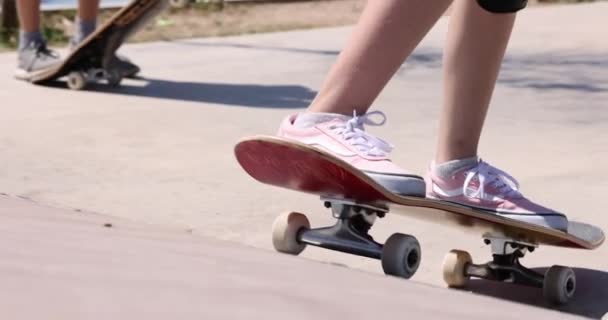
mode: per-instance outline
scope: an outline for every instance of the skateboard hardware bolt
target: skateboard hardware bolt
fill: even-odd
[[[331,203],[329,201],[325,201],[324,204],[325,208],[331,208]]]
[[[491,240],[489,239],[484,239],[484,243],[487,245],[490,245],[491,244]]]

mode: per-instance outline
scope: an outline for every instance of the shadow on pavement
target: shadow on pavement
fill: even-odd
[[[571,52],[561,51],[561,52],[527,54],[510,54],[505,58],[498,83],[503,86],[533,90],[540,92],[556,92],[563,91],[576,92],[588,95],[608,93],[608,54]],[[313,89],[300,85],[266,85],[193,82],[147,78],[137,85],[126,84],[117,88],[111,88],[103,84],[89,86],[89,90],[108,93],[176,100],[213,103],[228,105],[267,108],[306,108],[317,93]],[[421,47],[410,56],[397,73],[396,77],[413,77],[407,70],[425,68],[439,72],[442,65],[442,50],[437,48]],[[233,47],[237,50],[270,50],[301,54],[330,55],[334,60],[339,51],[284,47],[260,46],[247,44],[227,43],[175,42],[179,45],[213,47]],[[49,84],[56,87],[65,87],[65,83],[60,81]]]
[[[577,91],[587,93],[597,93],[608,92],[608,53],[582,53],[578,51],[545,52],[531,54],[507,53],[498,82],[503,85],[512,87],[533,89],[539,91],[554,91],[558,90]],[[277,51],[298,54],[308,54],[332,56],[337,56],[340,51],[332,50],[319,50],[304,48],[258,45],[234,42],[223,43],[181,41],[176,44],[187,46],[215,48],[230,48],[246,50]],[[407,70],[411,68],[423,68],[440,69],[442,65],[442,48],[422,47],[415,50],[405,62],[397,75],[402,76],[407,76]]]
[[[297,85],[267,85],[245,84],[232,84],[176,81],[140,78],[138,85],[123,84],[119,87],[113,88],[102,83],[89,85],[86,90],[115,94],[197,102],[214,103],[227,105],[266,108],[306,108],[317,93],[306,87]],[[66,88],[66,83],[62,81],[56,81],[46,85],[59,88]]]
[[[568,313],[597,319],[601,319],[603,315],[608,314],[608,272],[596,270],[580,268],[573,268],[575,272],[577,280],[577,286],[575,295],[568,305],[556,308],[548,306],[544,301],[541,289],[521,286],[498,282],[476,279],[470,280],[465,290],[479,294],[530,305],[546,308],[556,309]],[[534,268],[536,272],[544,273],[547,268]]]

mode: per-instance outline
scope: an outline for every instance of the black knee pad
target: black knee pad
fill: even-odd
[[[484,9],[490,12],[495,13],[513,13],[523,9],[527,6],[528,0],[477,0],[480,6]]]

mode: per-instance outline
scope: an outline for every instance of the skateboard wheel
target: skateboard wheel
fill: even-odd
[[[79,90],[83,89],[86,85],[86,76],[83,72],[75,71],[68,74],[68,80],[67,84],[70,89],[75,90]]]
[[[295,212],[286,212],[277,217],[274,222],[272,228],[272,240],[275,250],[285,253],[295,255],[299,255],[305,248],[307,245],[298,241],[298,233],[301,231],[310,229],[310,224],[308,218],[303,214]]]
[[[420,264],[421,258],[421,250],[419,242],[414,236],[396,233],[390,236],[387,240],[382,250],[381,261],[383,269],[385,274],[404,278],[408,279],[415,274]]]
[[[122,80],[122,77],[119,71],[117,70],[110,70],[112,71],[108,71],[107,78],[108,84],[112,87],[118,87],[120,84]]]
[[[543,290],[544,296],[547,302],[553,305],[565,305],[574,295],[576,288],[576,279],[574,271],[570,268],[561,266],[553,266],[546,271],[543,286]]]
[[[466,265],[472,263],[472,259],[470,254],[468,252],[459,250],[451,250],[444,258],[442,268],[443,274],[443,278],[445,282],[449,287],[456,288],[461,288],[465,286],[469,280],[469,276],[466,275],[465,272]]]

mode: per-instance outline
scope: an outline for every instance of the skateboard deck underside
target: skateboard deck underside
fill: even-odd
[[[34,83],[42,83],[60,78],[75,70],[98,69],[106,69],[110,68],[110,60],[116,51],[128,37],[143,26],[152,18],[169,6],[168,0],[134,0],[118,12],[81,43],[65,58],[61,64],[56,65],[51,68],[38,72],[28,80]]]
[[[324,152],[297,142],[271,136],[257,136],[241,140],[235,147],[235,154],[240,164],[250,176],[263,183],[317,195],[325,198],[346,199],[359,203],[388,207],[392,213],[442,224],[448,224],[471,231],[501,235],[528,242],[583,249],[594,249],[604,242],[604,234],[601,229],[584,223],[571,221],[567,233],[502,217],[467,207],[430,199],[400,196],[392,193],[376,183],[363,173],[344,162]]]

